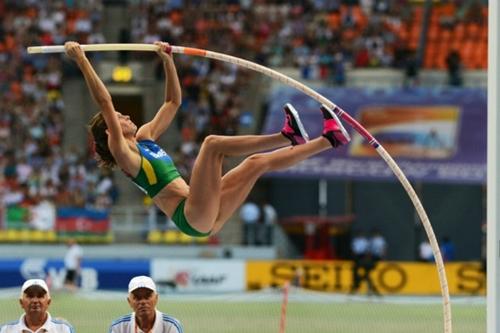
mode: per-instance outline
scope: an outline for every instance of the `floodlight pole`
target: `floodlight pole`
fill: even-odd
[[[499,162],[500,154],[499,134],[500,124],[499,108],[500,104],[498,89],[500,82],[500,72],[498,67],[500,52],[500,46],[498,40],[500,34],[498,20],[500,16],[500,7],[497,0],[489,0],[488,55],[488,121],[487,130],[488,134],[487,147],[487,333],[496,333],[500,332],[500,316],[499,312],[500,292],[500,276],[499,272],[500,256],[500,216],[499,212],[500,172],[500,166]]]

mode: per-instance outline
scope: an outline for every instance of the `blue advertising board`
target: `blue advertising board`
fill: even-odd
[[[82,267],[80,277],[80,284],[82,289],[87,290],[95,290],[97,289],[126,291],[131,278],[138,275],[150,275],[150,260],[107,260],[90,259],[82,261]],[[26,279],[35,278],[40,278],[45,280],[51,285],[51,289],[59,289],[63,287],[65,274],[64,264],[62,260],[50,260],[38,259],[4,259],[0,260],[0,288],[7,288],[20,287]]]
[[[485,88],[417,88],[413,89],[327,88],[323,87],[316,89],[319,93],[331,100],[361,123],[380,143],[396,161],[408,178],[413,181],[482,184],[486,182],[486,142],[487,96]],[[351,143],[344,147],[328,150],[286,170],[272,173],[274,177],[330,178],[364,180],[395,180],[391,170],[368,143],[346,123],[345,125],[352,137]],[[282,108],[285,103],[292,103],[298,111],[306,129],[312,138],[320,136],[322,128],[322,119],[318,102],[298,91],[284,86],[274,89],[270,97],[269,108],[263,130],[264,134],[280,132],[284,120]]]

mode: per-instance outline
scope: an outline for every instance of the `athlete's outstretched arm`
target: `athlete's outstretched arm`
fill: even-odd
[[[155,44],[159,46],[158,53],[162,60],[165,73],[165,100],[154,118],[139,129],[136,136],[137,139],[151,139],[156,140],[170,125],[181,103],[182,97],[180,85],[172,54],[168,43],[156,42]]]
[[[66,54],[76,62],[84,77],[92,97],[100,109],[107,125],[109,138],[108,142],[111,151],[115,157],[127,148],[125,139],[123,135],[118,116],[113,105],[111,96],[101,79],[98,76],[79,44],[75,42],[66,42],[65,44]]]

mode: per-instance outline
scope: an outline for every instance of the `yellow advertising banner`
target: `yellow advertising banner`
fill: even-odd
[[[281,286],[288,280],[293,284],[308,289],[332,292],[350,292],[353,285],[353,261],[316,261],[287,260],[283,261],[246,261],[247,289],[253,290],[257,289]],[[361,283],[358,292],[362,293],[367,291],[368,279],[375,286],[376,290],[382,294],[421,295],[437,295],[441,294],[437,269],[433,263],[403,262],[381,261],[366,275],[364,270],[358,270],[358,275]],[[485,295],[485,275],[479,262],[455,262],[447,263],[445,268],[450,292],[451,295]]]

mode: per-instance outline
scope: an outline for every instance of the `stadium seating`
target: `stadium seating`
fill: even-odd
[[[169,229],[165,231],[156,230],[152,230],[148,232],[147,241],[151,244],[179,245],[185,245],[208,244],[210,241],[210,237],[192,237],[185,234],[178,230]]]

